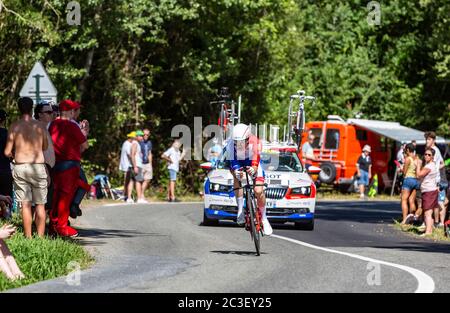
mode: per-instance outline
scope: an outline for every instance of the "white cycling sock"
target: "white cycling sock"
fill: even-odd
[[[243,197],[237,197],[236,200],[237,200],[238,210],[238,216],[242,214],[243,211],[244,199]]]

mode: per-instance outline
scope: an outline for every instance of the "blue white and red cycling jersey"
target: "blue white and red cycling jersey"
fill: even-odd
[[[224,154],[224,161],[228,163],[230,170],[234,170],[250,166],[257,167],[256,178],[256,182],[264,182],[265,173],[264,172],[261,165],[261,154],[262,146],[258,138],[254,135],[250,135],[247,149],[243,150],[242,151],[236,148],[234,141],[230,139],[225,147]]]

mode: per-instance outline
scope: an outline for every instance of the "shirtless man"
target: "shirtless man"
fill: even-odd
[[[8,135],[7,143],[4,152],[5,156],[14,159],[14,164],[13,175],[16,199],[21,205],[25,237],[32,238],[32,203],[36,203],[36,212],[35,219],[38,235],[44,237],[46,216],[45,209],[45,205],[47,197],[47,179],[48,175],[45,164],[44,151],[48,148],[47,131],[45,127],[41,122],[32,119],[33,101],[29,97],[19,98],[18,106],[21,114],[21,119],[11,125]]]

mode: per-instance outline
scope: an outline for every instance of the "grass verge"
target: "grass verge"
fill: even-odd
[[[37,282],[51,279],[66,275],[73,271],[76,264],[81,269],[85,269],[93,263],[93,259],[81,245],[74,240],[58,238],[54,239],[47,237],[42,239],[37,237],[32,239],[26,239],[23,234],[22,230],[20,217],[16,213],[11,220],[8,222],[18,227],[18,232],[9,239],[5,241],[14,256],[19,267],[27,278],[12,282],[6,278],[4,274],[0,272],[0,291],[20,287]],[[1,220],[0,225],[6,223]]]
[[[317,192],[317,199],[320,200],[339,200],[358,201],[360,200],[359,195],[359,193],[341,193],[337,191],[333,191],[327,190],[323,191],[319,189]],[[391,196],[386,194],[378,194],[374,197],[368,197],[367,200],[370,201],[400,201],[400,199],[398,195]]]
[[[419,239],[426,239],[436,241],[434,242],[443,241],[450,242],[450,238],[445,236],[445,233],[443,228],[433,228],[433,232],[431,235],[424,237],[420,237],[420,235],[424,233],[422,232],[418,226],[410,225],[402,225],[400,221],[396,220],[394,220],[394,228],[406,233]]]

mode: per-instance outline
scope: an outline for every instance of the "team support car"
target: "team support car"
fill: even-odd
[[[265,146],[261,154],[261,163],[264,171],[267,187],[265,188],[267,216],[271,223],[279,223],[294,222],[297,228],[308,230],[314,230],[314,218],[316,199],[316,186],[308,173],[320,172],[320,168],[312,167],[307,172],[298,157],[296,148],[292,146]],[[227,220],[236,221],[237,215],[237,204],[233,188],[233,178],[225,162],[218,161],[216,168],[211,168],[209,163],[202,164],[202,168],[210,170],[204,184],[204,210],[203,225],[217,225],[220,220]]]

